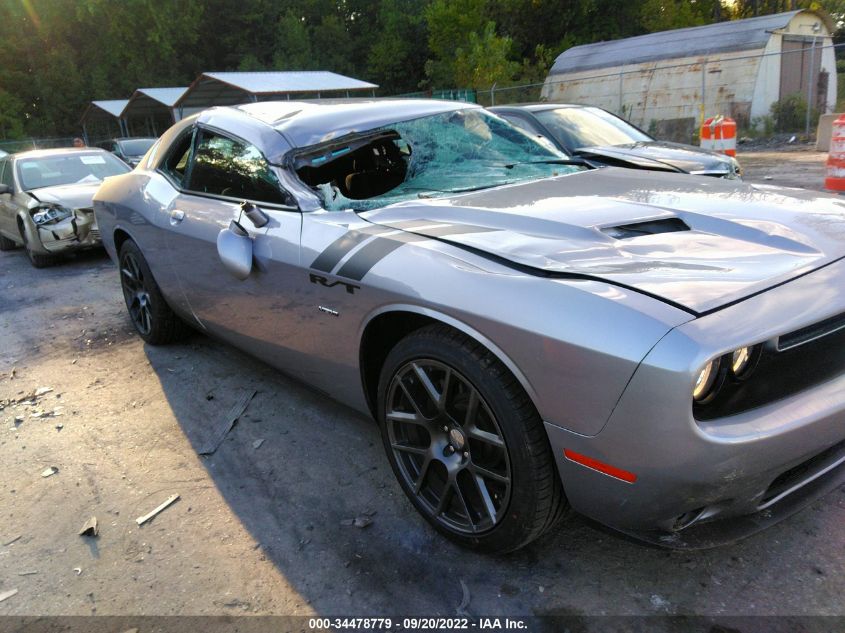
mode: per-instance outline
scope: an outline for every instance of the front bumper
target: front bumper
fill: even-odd
[[[845,312],[845,262],[840,261],[811,274],[713,314],[689,322],[668,333],[641,363],[603,429],[595,436],[579,435],[548,423],[546,427],[567,496],[574,509],[616,529],[650,541],[674,547],[704,547],[741,538],[784,518],[845,481],[845,371],[799,392],[742,413],[706,421],[694,419],[691,399],[692,377],[708,358],[801,328]],[[636,475],[632,484],[593,470],[564,456],[567,449]]]
[[[102,243],[93,209],[74,209],[71,216],[60,221],[48,224],[34,225],[40,243],[45,251],[49,253],[56,253],[98,246]]]

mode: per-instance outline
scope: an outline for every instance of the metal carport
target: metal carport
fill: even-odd
[[[188,88],[184,87],[140,88],[135,91],[128,101],[121,114],[128,136],[158,136],[179,119],[178,112],[174,106]]]
[[[90,145],[92,137],[95,141],[107,138],[126,136],[126,132],[121,114],[128,102],[125,98],[116,100],[105,100],[91,101],[82,116],[81,121],[85,143]],[[116,127],[117,133],[113,132]]]
[[[249,102],[297,98],[319,98],[324,95],[333,97],[348,96],[353,92],[368,91],[374,95],[377,85],[328,71],[271,71],[267,72],[207,72],[200,75],[191,85],[175,105],[181,118],[204,108],[221,105],[234,105]]]

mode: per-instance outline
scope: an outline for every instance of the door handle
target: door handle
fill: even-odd
[[[184,220],[185,216],[184,211],[177,209],[173,209],[170,214],[170,224],[174,226],[180,224]]]

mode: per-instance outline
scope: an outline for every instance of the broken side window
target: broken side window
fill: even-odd
[[[405,200],[479,189],[577,171],[578,167],[554,164],[566,156],[538,142],[519,129],[479,109],[467,109],[398,122],[359,137],[306,150],[297,157],[294,167],[300,179],[315,190],[328,210],[349,209],[366,210]]]

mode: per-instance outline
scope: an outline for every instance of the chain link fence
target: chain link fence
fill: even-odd
[[[662,139],[697,143],[700,126],[705,119],[719,115],[729,116],[737,121],[740,136],[769,137],[782,133],[796,133],[812,137],[820,114],[838,111],[845,103],[845,76],[837,77],[836,51],[845,44],[823,44],[824,38],[784,38],[781,52],[734,52],[675,62],[667,60],[549,76],[543,83],[491,87],[477,92],[477,102],[486,106],[545,101],[599,106],[630,121],[644,130]]]
[[[72,147],[74,137],[31,138],[12,140],[0,140],[0,148],[3,152],[10,153],[26,151],[38,149],[45,149],[65,147]]]

